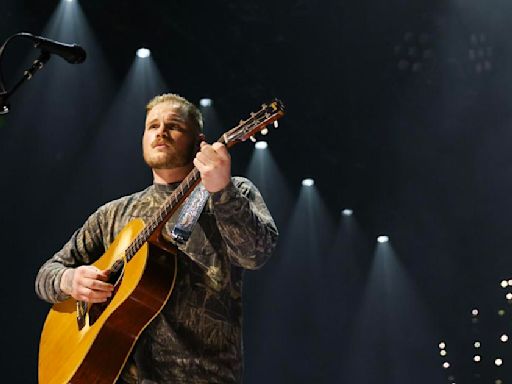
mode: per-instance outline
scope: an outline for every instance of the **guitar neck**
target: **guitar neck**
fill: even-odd
[[[126,261],[129,261],[154,234],[159,234],[163,226],[171,217],[199,183],[201,178],[198,170],[194,167],[193,169],[187,176],[165,201],[162,206],[128,247],[125,252]],[[217,141],[225,145],[230,148],[239,142],[244,141],[261,130],[267,125],[282,117],[284,113],[284,107],[279,100],[275,100],[268,105],[264,104],[258,112],[254,113],[246,120],[241,120],[237,126],[223,134]],[[116,270],[122,266],[122,259],[113,266],[112,270]]]

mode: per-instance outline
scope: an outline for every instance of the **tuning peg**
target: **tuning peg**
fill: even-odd
[[[250,136],[250,140],[255,143],[257,142],[256,138],[254,136]]]
[[[264,128],[263,130],[262,128],[261,134],[263,135],[267,135],[269,131],[268,128]]]
[[[275,129],[276,128],[277,129],[279,125],[277,120],[276,119],[273,123]]]

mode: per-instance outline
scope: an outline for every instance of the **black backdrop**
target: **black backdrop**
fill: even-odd
[[[449,374],[459,382],[510,378],[509,349],[497,339],[510,329],[510,313],[500,281],[512,276],[510,233],[512,157],[510,34],[512,7],[505,1],[406,2],[397,0],[382,2],[310,1],[182,2],[85,1],[71,11],[53,1],[4,1],[0,6],[0,39],[22,30],[84,45],[90,55],[83,66],[70,66],[57,57],[12,99],[12,114],[0,117],[3,215],[2,224],[3,267],[2,290],[2,370],[5,382],[32,382],[36,381],[37,343],[47,306],[36,299],[32,284],[39,265],[57,250],[94,209],[106,201],[145,187],[152,179],[141,161],[140,148],[144,101],[154,93],[169,89],[196,101],[206,96],[214,99],[215,116],[208,116],[210,140],[268,99],[278,95],[289,110],[279,129],[268,138],[270,155],[255,154],[251,144],[233,150],[234,173],[251,176],[263,192],[282,232],[278,252],[263,270],[246,274],[245,342],[247,383],[357,382],[382,384],[447,382]],[[37,52],[20,41],[7,49],[2,69],[10,86]],[[155,66],[134,63],[136,47],[149,46]],[[446,339],[451,369],[442,370],[437,343]],[[482,340],[482,364],[473,364],[474,340]],[[383,232],[391,236],[390,246],[376,248],[375,237]],[[315,190],[301,190],[300,180],[306,176],[315,177]],[[353,218],[340,217],[344,207],[354,208]],[[503,356],[505,364],[497,369],[492,361]],[[480,309],[479,319],[472,319],[471,309]],[[501,307],[507,312],[501,319],[496,313]]]

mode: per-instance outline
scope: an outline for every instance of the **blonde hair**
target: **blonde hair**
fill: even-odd
[[[201,113],[199,109],[192,103],[183,97],[179,95],[171,93],[165,93],[154,97],[150,100],[146,106],[146,114],[150,112],[152,108],[158,104],[168,102],[178,104],[180,108],[182,108],[184,112],[187,116],[189,120],[198,131],[199,132],[203,132],[203,118]]]

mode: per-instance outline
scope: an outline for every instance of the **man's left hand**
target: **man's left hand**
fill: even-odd
[[[199,171],[201,175],[202,182],[206,189],[211,193],[219,191],[225,188],[231,180],[231,159],[226,147],[222,143],[217,142],[212,145],[202,142],[200,149],[193,162]]]

